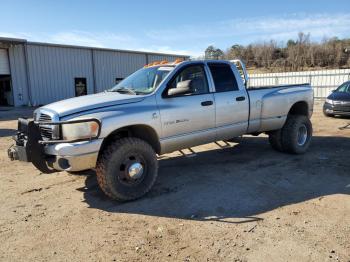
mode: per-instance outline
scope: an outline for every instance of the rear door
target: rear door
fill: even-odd
[[[237,82],[239,75],[238,71],[234,73],[235,68],[229,63],[217,63],[213,62],[208,64],[215,89],[214,97],[216,106],[215,125],[217,132],[217,140],[229,139],[246,133],[248,127],[249,109],[249,102],[248,95],[243,85],[242,81]]]

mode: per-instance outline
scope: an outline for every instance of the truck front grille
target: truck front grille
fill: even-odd
[[[40,126],[41,136],[45,139],[49,140],[52,139],[53,130],[53,126],[49,126],[48,124],[47,126],[43,125],[45,126]],[[51,122],[52,120],[51,116],[47,115],[48,114],[41,113],[39,117],[39,122]]]
[[[52,120],[51,116],[47,115],[48,114],[41,113],[39,117],[39,122],[48,122],[52,121]]]

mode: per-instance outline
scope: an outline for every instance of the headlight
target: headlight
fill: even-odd
[[[86,122],[82,122],[70,123],[62,124],[61,128],[62,132],[62,139],[65,140],[75,140],[86,139],[97,138],[99,134],[100,129],[100,125],[98,121],[88,121]]]
[[[333,100],[327,98],[326,101],[326,103],[333,104]]]

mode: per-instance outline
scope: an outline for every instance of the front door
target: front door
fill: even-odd
[[[215,107],[213,94],[209,92],[208,80],[202,63],[185,66],[170,81],[162,96],[156,97],[160,112],[162,128],[162,148],[166,148],[168,152],[213,141],[215,140]],[[175,92],[171,92],[177,89],[181,89],[188,88],[188,92],[181,93]]]

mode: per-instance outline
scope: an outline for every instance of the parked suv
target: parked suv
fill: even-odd
[[[347,81],[341,85],[328,96],[325,102],[323,107],[323,111],[326,116],[342,115],[346,115],[350,116],[350,81]]]

